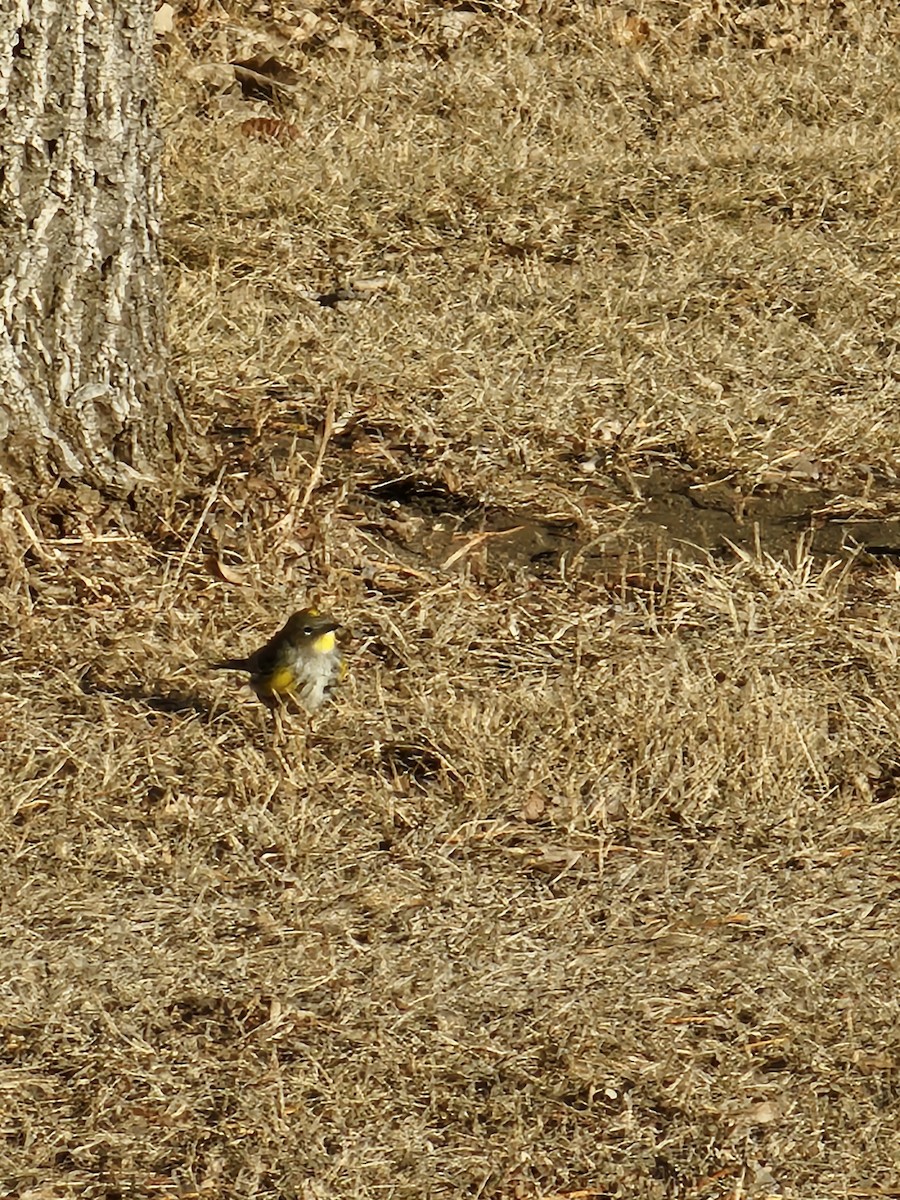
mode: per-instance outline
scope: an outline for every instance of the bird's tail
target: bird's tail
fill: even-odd
[[[210,669],[215,670],[239,670],[252,672],[252,668],[247,659],[240,659],[234,658],[210,664]]]

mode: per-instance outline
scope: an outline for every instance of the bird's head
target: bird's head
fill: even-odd
[[[321,613],[316,608],[306,608],[295,613],[291,616],[285,628],[285,633],[298,644],[308,646],[318,653],[326,653],[335,648],[336,640],[334,631],[339,628],[339,623],[331,616]]]

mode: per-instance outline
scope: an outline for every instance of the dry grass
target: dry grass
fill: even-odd
[[[900,1192],[897,791],[900,769],[896,577],[888,560],[783,558],[760,552],[685,558],[664,531],[661,558],[636,547],[646,481],[657,471],[774,495],[812,482],[846,513],[885,518],[897,509],[898,31],[870,5],[644,5],[640,16],[576,2],[445,7],[411,2],[268,12],[210,6],[184,12],[163,47],[171,320],[176,372],[191,410],[193,450],[151,527],[93,509],[61,531],[37,520],[14,533],[33,547],[0,591],[9,654],[0,691],[9,799],[2,826],[4,1109],[0,1176],[9,1197],[210,1197],[800,1197],[893,1196]],[[308,596],[334,608],[353,635],[353,672],[338,701],[276,754],[260,707],[204,664],[254,645]],[[279,108],[222,91],[210,66],[262,51],[298,71],[296,90]],[[240,123],[272,115],[297,127],[289,140],[254,140]],[[359,296],[330,307],[315,298],[343,287]]]

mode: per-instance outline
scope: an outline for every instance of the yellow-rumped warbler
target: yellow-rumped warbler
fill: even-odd
[[[284,626],[266,644],[246,658],[225,660],[211,665],[213,669],[239,670],[250,673],[249,682],[259,699],[270,709],[274,709],[280,700],[294,699],[310,712],[316,711],[328,697],[335,683],[346,675],[346,666],[334,632],[341,626],[332,617],[320,613],[314,608],[307,608],[293,614]]]

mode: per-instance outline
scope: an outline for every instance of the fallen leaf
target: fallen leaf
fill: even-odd
[[[767,1124],[777,1120],[780,1115],[778,1107],[769,1101],[763,1101],[751,1107],[745,1114],[745,1118],[748,1123],[753,1125],[762,1124]]]
[[[218,556],[210,555],[204,560],[209,573],[225,582],[241,586],[246,583],[246,578],[241,572],[227,565]]]
[[[608,10],[608,18],[611,24],[611,31],[613,40],[617,45],[625,47],[636,47],[648,41],[651,35],[651,26],[647,20],[631,9],[626,10],[619,7],[613,7]]]
[[[438,22],[442,34],[450,42],[456,42],[465,38],[475,24],[481,20],[480,13],[461,10],[454,10],[442,14]]]
[[[462,491],[462,481],[457,471],[445,465],[440,468],[439,477],[449,492],[453,495],[459,495]]]
[[[353,279],[352,284],[354,292],[374,292],[391,287],[394,279],[390,276],[383,275],[359,279]]]
[[[351,53],[363,53],[370,52],[375,49],[374,43],[360,36],[345,23],[337,33],[327,41],[330,48]]]
[[[240,130],[245,136],[252,137],[262,140],[273,140],[285,144],[298,140],[300,136],[300,132],[297,126],[289,122],[270,117],[255,117],[243,121],[240,126]]]
[[[534,870],[555,875],[562,874],[572,869],[582,857],[582,851],[565,848],[546,847],[541,850],[540,854],[527,860],[526,865]]]
[[[153,30],[155,34],[160,35],[171,33],[174,27],[174,9],[172,5],[168,3],[163,3],[155,12],[153,20]]]
[[[520,811],[521,818],[526,821],[536,821],[541,817],[545,810],[546,806],[546,802],[543,796],[538,793],[532,793],[525,801]]]
[[[239,82],[243,95],[249,99],[260,99],[273,102],[277,92],[293,93],[300,77],[297,72],[273,56],[255,55],[248,59],[231,63]]]

